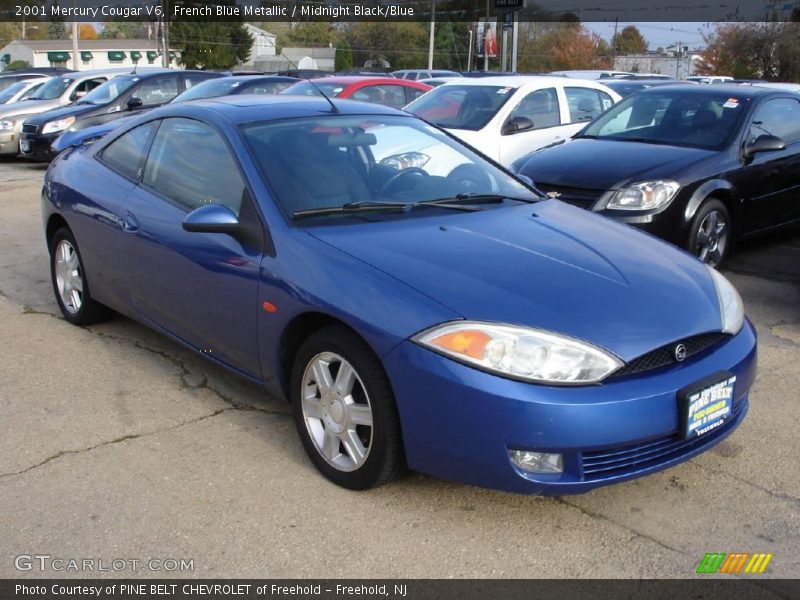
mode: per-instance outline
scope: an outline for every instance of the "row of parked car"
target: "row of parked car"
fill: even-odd
[[[30,97],[0,107],[0,155],[17,155],[47,161],[67,147],[101,138],[127,118],[158,105],[239,94],[274,94],[351,99],[403,109],[439,127],[531,182],[544,194],[647,230],[688,250],[712,265],[722,264],[736,240],[800,218],[800,96],[791,84],[695,85],[642,75],[575,79],[563,73],[552,76],[451,77],[433,87],[422,82],[423,71],[397,72],[395,77],[337,76],[305,80],[287,76],[265,75],[226,76],[206,71],[152,69],[65,73],[44,80]],[[404,169],[421,169],[428,157],[408,155],[403,162]]]

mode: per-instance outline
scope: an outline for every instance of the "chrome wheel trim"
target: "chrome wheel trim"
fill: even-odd
[[[71,314],[75,314],[80,311],[83,299],[83,283],[81,267],[76,250],[68,240],[61,240],[55,250],[55,259],[54,270],[57,290],[62,303],[66,310]]]
[[[728,241],[728,224],[724,216],[720,211],[712,210],[705,217],[700,224],[697,234],[697,240],[696,255],[705,263],[713,267],[717,265],[724,256]]]
[[[339,355],[332,352],[323,352],[313,357],[306,366],[301,383],[301,403],[303,418],[310,437],[318,453],[326,462],[339,471],[350,472],[357,470],[365,463],[371,450],[374,430],[372,410],[367,391],[359,375],[350,363]]]

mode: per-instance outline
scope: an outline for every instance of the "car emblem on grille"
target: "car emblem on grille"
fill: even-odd
[[[550,191],[545,194],[549,197],[549,198],[554,199],[561,197],[561,192],[555,191]]]
[[[677,362],[683,362],[687,357],[687,347],[682,343],[675,346],[674,351],[674,357]]]

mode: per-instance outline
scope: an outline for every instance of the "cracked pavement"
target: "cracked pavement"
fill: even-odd
[[[356,493],[334,487],[317,474],[301,450],[286,404],[124,317],[89,328],[73,327],[60,318],[51,291],[39,212],[42,169],[23,163],[0,163],[0,333],[0,577],[121,576],[430,578],[475,577],[688,577],[706,552],[773,552],[767,577],[796,577],[800,571],[800,402],[800,226],[741,245],[727,272],[739,289],[760,334],[760,364],[748,418],[734,434],[715,449],[683,465],[640,480],[565,498],[524,497],[479,489],[412,474],[375,491]],[[195,562],[192,573],[133,571],[102,573],[16,571],[13,558],[22,553],[67,558],[190,558]]]

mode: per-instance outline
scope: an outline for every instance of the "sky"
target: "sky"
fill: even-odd
[[[617,26],[620,31],[627,25],[635,25],[649,43],[649,49],[654,50],[660,47],[666,47],[680,42],[684,46],[688,46],[692,49],[703,46],[702,31],[708,31],[707,25],[699,22],[620,22]],[[614,22],[584,22],[583,25],[599,34],[603,38],[610,41],[613,35],[615,25]]]

